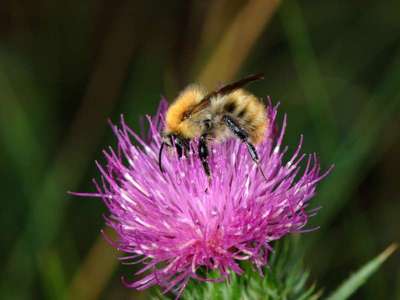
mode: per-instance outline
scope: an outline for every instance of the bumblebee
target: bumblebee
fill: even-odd
[[[208,143],[212,141],[221,142],[231,137],[239,139],[245,144],[252,159],[259,166],[259,157],[254,145],[258,144],[263,141],[268,125],[268,121],[265,110],[265,105],[254,95],[241,88],[247,84],[254,81],[263,79],[263,74],[255,74],[225,85],[209,93],[201,85],[193,84],[184,89],[170,106],[166,113],[165,126],[162,135],[162,141],[159,153],[159,168],[163,172],[161,160],[164,146],[175,147],[179,158],[190,150],[190,141],[198,138],[198,154],[207,177],[211,178],[211,171],[207,160],[209,155]],[[259,168],[264,177],[263,171]]]

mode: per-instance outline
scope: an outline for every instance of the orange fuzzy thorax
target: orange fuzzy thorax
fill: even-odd
[[[173,133],[182,135],[188,138],[190,138],[195,135],[195,128],[191,128],[190,124],[184,121],[184,117],[185,113],[189,111],[197,104],[203,99],[205,93],[199,87],[195,86],[190,86],[186,89],[185,89],[171,105],[167,112],[166,117],[166,126],[165,131],[168,133]]]

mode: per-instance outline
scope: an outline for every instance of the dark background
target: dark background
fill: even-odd
[[[0,4],[0,167],[2,208],[0,212],[1,241],[0,248],[1,274],[0,299],[147,299],[147,294],[124,289],[119,276],[131,273],[132,267],[118,265],[115,251],[100,237],[105,209],[100,200],[70,197],[65,191],[92,191],[91,178],[98,177],[94,164],[95,159],[102,161],[101,149],[116,144],[106,118],[116,121],[122,112],[133,129],[138,129],[139,116],[154,113],[161,94],[171,99],[188,83],[198,81],[209,87],[256,72],[264,72],[267,79],[249,88],[258,96],[271,95],[274,102],[281,101],[280,118],[287,111],[289,120],[285,142],[293,148],[302,132],[305,136],[305,152],[318,152],[324,169],[334,162],[336,169],[319,187],[319,195],[312,201],[323,208],[311,224],[321,226],[320,230],[302,236],[306,250],[305,266],[311,270],[311,280],[329,293],[353,271],[400,238],[400,194],[399,190],[400,150],[400,2],[396,0],[380,1],[277,1],[257,0],[247,1],[227,0],[205,1],[109,1],[3,0]],[[355,294],[354,299],[400,299],[400,256],[396,254]]]

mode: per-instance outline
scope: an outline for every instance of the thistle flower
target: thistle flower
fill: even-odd
[[[209,162],[212,173],[211,183],[207,178],[196,153],[191,153],[186,157],[179,159],[173,150],[163,160],[164,174],[158,169],[157,156],[161,141],[160,133],[163,126],[163,117],[169,104],[163,99],[154,118],[148,117],[149,129],[147,135],[140,136],[131,130],[121,116],[121,126],[111,125],[118,142],[118,152],[110,148],[104,152],[107,163],[105,167],[97,163],[102,176],[102,184],[95,183],[98,193],[79,195],[101,197],[109,210],[110,216],[106,217],[106,223],[118,233],[118,240],[110,243],[128,255],[120,259],[141,263],[141,269],[137,273],[138,279],[131,282],[123,281],[127,286],[141,290],[157,284],[163,287],[165,292],[176,289],[179,296],[190,279],[205,281],[222,281],[228,278],[231,272],[243,274],[239,261],[248,260],[262,273],[262,268],[267,264],[272,242],[290,233],[305,231],[304,227],[315,210],[306,211],[309,201],[314,196],[317,183],[330,171],[321,175],[316,155],[308,155],[306,166],[301,175],[299,163],[307,156],[300,153],[303,137],[289,160],[283,161],[288,148],[282,149],[282,142],[286,126],[286,115],[280,131],[276,127],[277,106],[268,105],[267,112],[270,124],[263,143],[257,148],[260,158],[260,165],[267,179],[262,176],[243,145],[238,140],[229,140],[223,143],[211,145]],[[218,274],[217,278],[207,276],[211,270]]]

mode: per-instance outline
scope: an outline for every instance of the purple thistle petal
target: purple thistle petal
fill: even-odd
[[[257,147],[260,158],[260,165],[266,176],[266,181],[247,153],[246,147],[236,140],[229,140],[220,144],[211,144],[209,163],[213,175],[210,185],[196,153],[192,153],[180,160],[174,151],[167,151],[163,160],[164,174],[158,168],[158,156],[165,113],[169,107],[167,101],[162,98],[156,116],[146,118],[149,125],[147,133],[137,134],[126,124],[122,115],[119,126],[110,125],[118,141],[118,152],[110,148],[103,152],[107,162],[105,166],[95,162],[101,174],[101,184],[94,182],[97,193],[74,193],[79,196],[102,198],[110,213],[105,219],[107,225],[113,228],[118,234],[118,241],[108,241],[120,251],[127,253],[127,257],[120,259],[142,264],[142,269],[137,272],[143,278],[130,282],[122,279],[127,287],[143,290],[154,285],[162,285],[164,292],[176,290],[179,297],[190,278],[202,281],[222,281],[228,279],[231,272],[243,274],[238,261],[250,260],[261,274],[272,248],[269,243],[291,233],[308,231],[304,228],[310,216],[316,213],[316,209],[309,212],[305,210],[309,201],[315,194],[316,184],[329,174],[331,168],[321,175],[318,159],[315,154],[308,157],[305,169],[301,172],[300,164],[306,156],[301,151],[303,136],[291,157],[286,163],[282,160],[288,148],[281,149],[287,123],[286,114],[279,131],[276,122],[278,105],[273,106],[269,97],[267,112],[269,123],[264,142]],[[219,271],[219,278],[208,278],[198,273],[200,269]],[[192,141],[193,149],[197,149],[197,141]]]

